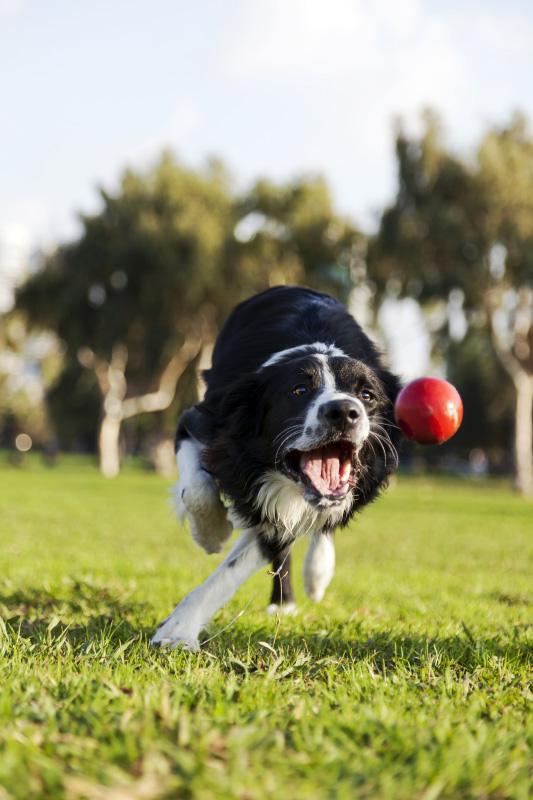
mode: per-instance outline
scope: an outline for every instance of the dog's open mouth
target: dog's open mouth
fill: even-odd
[[[350,488],[355,485],[354,459],[355,447],[350,441],[340,441],[335,443],[329,443],[308,451],[290,450],[285,457],[285,464],[289,472],[312,488],[319,494],[323,496],[344,497]]]

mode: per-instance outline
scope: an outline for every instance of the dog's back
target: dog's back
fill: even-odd
[[[297,346],[319,342],[337,346],[350,357],[362,360],[374,367],[378,365],[380,358],[378,350],[341,303],[329,295],[305,287],[289,286],[278,286],[251,297],[238,305],[229,316],[218,337],[213,352],[211,369],[204,372],[207,388],[205,399],[209,403],[211,389],[215,390],[230,383],[246,374],[256,371],[276,353],[291,350]]]

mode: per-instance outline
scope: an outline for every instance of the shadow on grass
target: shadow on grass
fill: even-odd
[[[466,627],[464,634],[444,637],[426,637],[408,633],[404,635],[393,635],[386,633],[378,633],[362,641],[352,642],[346,647],[351,659],[358,660],[371,656],[376,668],[383,671],[402,665],[410,669],[418,669],[433,665],[436,670],[448,666],[469,673],[480,667],[490,666],[498,662],[507,666],[521,667],[533,664],[533,647],[531,642],[514,635],[515,631],[510,631],[509,635],[475,636]]]
[[[485,668],[492,670],[533,668],[533,645],[529,631],[515,627],[497,634],[475,636],[465,625],[461,634],[444,637],[426,636],[417,633],[392,631],[363,631],[358,623],[346,623],[324,635],[310,635],[308,631],[300,637],[297,631],[277,637],[272,650],[277,656],[282,655],[288,660],[301,658],[303,650],[309,663],[336,663],[345,665],[363,663],[369,665],[374,673],[403,672],[418,674],[424,669],[440,675],[448,668],[457,674],[466,675]],[[231,650],[237,655],[254,649],[254,641],[260,646],[270,640],[266,630],[258,629],[257,633],[243,637],[241,632],[233,637],[224,634],[216,641],[205,646],[212,654],[221,656]]]
[[[272,626],[235,627],[201,648],[201,652],[212,658],[224,660],[234,655],[243,666],[255,670],[261,662],[261,654],[277,657],[281,654],[286,663],[300,659],[301,664],[339,663],[347,665],[365,661],[377,674],[400,670],[417,673],[423,668],[441,672],[448,667],[458,673],[471,673],[481,667],[493,668],[496,663],[511,668],[533,667],[533,653],[530,626],[514,626],[490,635],[473,633],[465,626],[456,636],[434,637],[408,631],[369,631],[367,624],[352,620],[332,626],[328,632],[301,631],[297,623],[293,631],[282,633],[272,642]],[[9,630],[29,644],[39,647],[65,641],[74,649],[83,651],[95,643],[118,646],[133,641],[149,641],[155,630],[155,623],[144,624],[154,616],[150,604],[134,599],[134,588],[117,585],[95,585],[85,580],[65,580],[55,591],[28,587],[13,590],[5,585],[0,587],[0,615]],[[170,652],[162,650],[158,657]],[[203,639],[211,635],[206,631]]]
[[[141,620],[151,616],[150,606],[133,599],[134,590],[120,586],[96,586],[86,581],[72,580],[63,582],[60,588],[56,591],[25,587],[12,591],[0,586],[0,615],[9,629],[29,643],[42,644],[52,634],[54,639],[65,638],[73,647],[98,638],[117,644],[153,633],[152,627],[143,626]]]

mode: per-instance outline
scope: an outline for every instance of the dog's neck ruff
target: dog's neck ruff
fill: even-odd
[[[305,344],[286,349],[273,354],[260,366],[259,371],[265,368],[281,362],[296,356],[300,356],[318,354],[336,357],[346,357],[346,353],[334,345],[317,341],[311,344]]]
[[[314,503],[309,502],[305,492],[286,476],[278,472],[269,471],[257,492],[256,507],[261,516],[260,527],[266,538],[286,544],[305,535],[309,535],[326,528],[332,530],[339,525],[354,503],[352,491],[348,492],[343,500],[334,504],[326,498]]]

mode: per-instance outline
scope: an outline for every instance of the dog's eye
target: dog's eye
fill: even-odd
[[[367,402],[372,401],[373,397],[371,392],[365,389],[361,391],[360,396],[363,401]]]
[[[299,384],[292,389],[292,393],[298,396],[300,396],[306,393],[307,389],[307,387],[303,384]]]

